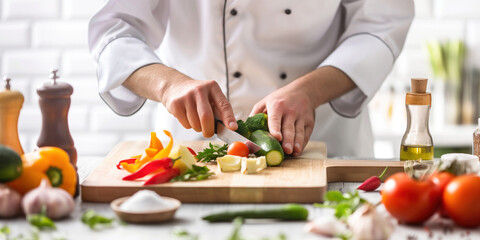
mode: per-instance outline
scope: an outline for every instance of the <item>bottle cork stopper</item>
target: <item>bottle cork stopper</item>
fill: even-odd
[[[412,93],[426,93],[426,89],[428,80],[427,78],[411,78],[411,89]]]

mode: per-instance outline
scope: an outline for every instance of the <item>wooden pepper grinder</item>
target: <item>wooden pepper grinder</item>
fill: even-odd
[[[72,165],[76,167],[77,157],[77,152],[69,130],[68,121],[68,114],[71,101],[70,97],[74,91],[70,84],[62,82],[57,82],[58,76],[58,70],[51,70],[50,78],[53,80],[50,82],[46,82],[37,89],[37,93],[39,96],[39,103],[42,114],[42,127],[40,136],[37,142],[37,147],[50,146],[55,146],[64,150],[68,153]]]
[[[10,78],[5,77],[6,84],[4,91],[0,91],[0,144],[5,145],[11,148],[19,154],[22,155],[24,152],[19,140],[18,131],[18,122],[20,111],[22,107],[24,100],[24,96],[19,91],[15,91],[11,90],[10,82]]]

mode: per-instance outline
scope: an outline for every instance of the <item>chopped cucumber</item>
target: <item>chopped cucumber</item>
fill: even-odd
[[[284,158],[284,153],[282,148],[278,140],[273,137],[269,132],[262,130],[258,130],[251,133],[250,140],[260,146],[262,148],[254,155],[261,156],[265,156],[268,166],[279,166],[282,162]]]

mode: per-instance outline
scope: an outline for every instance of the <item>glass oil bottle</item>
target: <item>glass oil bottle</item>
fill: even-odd
[[[411,91],[406,94],[407,126],[406,131],[402,139],[400,153],[400,160],[404,161],[409,160],[419,161],[428,160],[433,160],[434,155],[433,148],[433,142],[432,137],[429,131],[429,114],[431,106],[431,94],[426,92],[426,88],[428,79],[424,78],[411,78]]]

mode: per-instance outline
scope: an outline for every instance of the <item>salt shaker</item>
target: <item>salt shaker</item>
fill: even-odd
[[[68,119],[68,114],[71,102],[70,96],[73,94],[73,87],[68,83],[56,81],[59,77],[57,74],[59,70],[52,70],[50,76],[52,80],[51,82],[46,82],[36,89],[39,96],[39,103],[42,114],[42,127],[40,136],[37,142],[37,147],[50,146],[58,147],[64,150],[68,153],[71,162],[73,166],[76,166],[77,156],[77,152],[69,130]]]
[[[18,122],[20,111],[24,102],[24,98],[23,94],[18,91],[11,90],[10,82],[10,78],[5,77],[6,86],[4,90],[0,92],[0,144],[10,147],[20,155],[24,153],[23,149],[20,143],[18,133]]]

